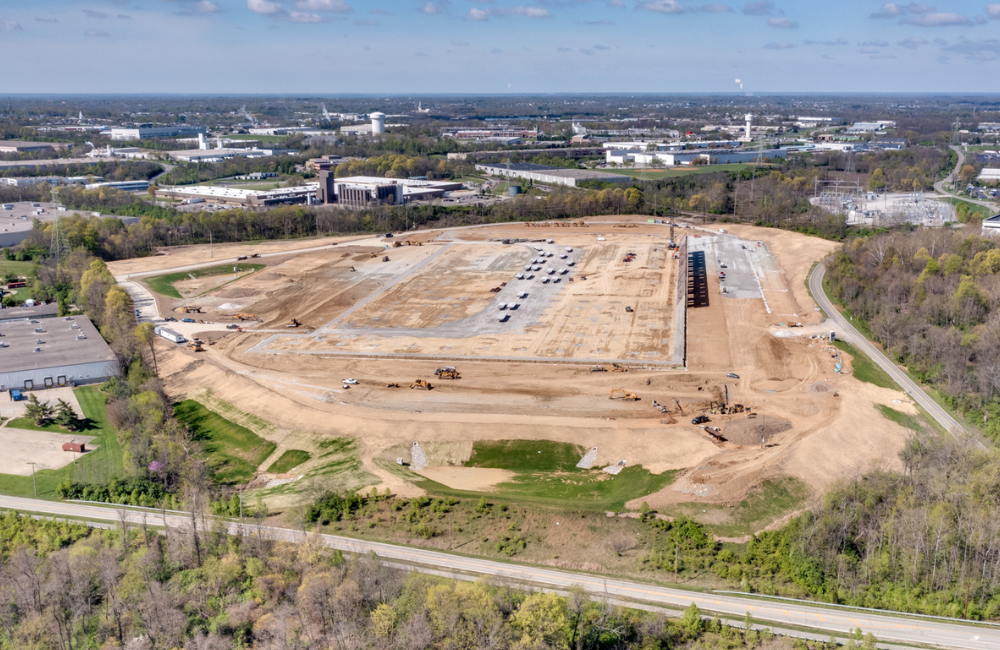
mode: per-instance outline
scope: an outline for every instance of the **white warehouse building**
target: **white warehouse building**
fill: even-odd
[[[129,141],[156,138],[166,138],[180,136],[186,136],[191,137],[206,133],[206,129],[201,127],[182,125],[155,127],[150,124],[144,124],[134,128],[122,127],[111,128],[111,139]]]

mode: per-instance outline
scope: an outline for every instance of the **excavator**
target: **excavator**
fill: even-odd
[[[239,313],[231,316],[234,320],[239,320],[241,321],[250,320],[258,321],[261,320],[254,315],[249,313]]]
[[[615,372],[619,372],[626,373],[628,372],[628,368],[627,366],[616,363],[612,363],[614,373]]]
[[[637,401],[640,399],[636,393],[632,393],[620,388],[612,388],[609,399],[621,399],[627,401]]]
[[[293,318],[286,324],[287,329],[288,328],[296,328],[300,326],[300,322],[297,319]]]
[[[202,313],[202,308],[194,306],[181,306],[178,311],[182,313]]]
[[[386,388],[399,388],[400,384],[395,382],[391,382],[386,384]]]
[[[430,383],[422,379],[417,378],[413,383],[409,384],[409,388],[413,389],[430,390],[434,387]]]
[[[435,370],[435,375],[442,379],[456,379],[456,380],[461,378],[459,371],[455,367],[447,366]]]

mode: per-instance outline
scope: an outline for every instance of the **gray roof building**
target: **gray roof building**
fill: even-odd
[[[0,311],[0,390],[21,389],[36,389],[64,385],[101,382],[119,374],[117,358],[90,320],[85,315],[60,318],[46,317],[48,310],[36,308],[18,308]],[[13,312],[18,318],[10,320],[8,312]],[[52,305],[40,306],[47,309]]]

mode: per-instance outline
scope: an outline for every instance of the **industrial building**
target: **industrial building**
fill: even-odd
[[[160,126],[155,127],[150,124],[143,124],[133,128],[125,127],[111,128],[111,139],[129,141],[158,138],[167,138],[181,136],[191,137],[206,133],[206,129],[202,127],[184,125]]]
[[[450,181],[434,181],[423,179],[400,179],[360,176],[337,178],[328,170],[321,170],[319,176],[319,188],[318,201],[325,204],[334,203],[347,207],[364,207],[376,204],[399,204],[416,200],[430,200],[442,197],[447,192],[463,188],[461,183]]]
[[[641,166],[651,166],[655,161],[659,161],[663,166],[690,165],[696,160],[703,159],[709,164],[719,164],[746,163],[785,158],[788,151],[780,148],[763,150],[743,149],[678,150],[674,151],[655,151],[610,149],[606,151],[606,162],[621,165],[633,164]]]
[[[616,183],[629,183],[632,179],[623,175],[579,169],[568,169],[528,163],[499,163],[495,164],[477,164],[476,169],[490,175],[524,179],[545,184],[552,184],[576,187],[579,182],[590,181],[596,181]]]
[[[977,178],[978,181],[983,182],[1000,182],[1000,168],[983,168]]]
[[[210,163],[221,162],[228,159],[241,157],[251,159],[295,153],[295,150],[289,149],[265,148],[219,148],[215,149],[201,149],[169,152],[169,156],[176,160],[186,162],[203,162]]]
[[[981,233],[983,237],[1000,237],[1000,214],[999,214],[983,220],[982,225]]]
[[[70,144],[62,143],[53,143],[35,142],[11,140],[0,141],[0,153],[16,153],[35,152],[51,150],[56,150],[70,147]]]
[[[96,182],[103,181],[105,177],[99,176],[75,176],[71,177],[53,176],[41,176],[37,177],[0,177],[0,185],[4,185],[20,187],[28,186],[43,183],[48,183],[52,185],[86,184],[90,180]]]
[[[56,317],[57,305],[52,304],[30,307],[0,309],[0,392],[14,389],[27,390],[101,382],[119,374],[119,367],[116,356],[86,316]]]
[[[105,188],[117,189],[123,191],[147,191],[150,185],[149,181],[143,180],[133,180],[129,181],[101,182],[86,184],[85,189],[91,190]]]
[[[881,120],[874,122],[856,122],[846,129],[846,133],[875,133],[887,129],[896,127],[896,122],[889,120]]]
[[[312,203],[319,188],[319,183],[308,183],[301,186],[270,189],[271,190],[256,190],[233,188],[218,186],[169,186],[156,190],[155,195],[162,198],[199,199],[216,204],[249,207],[262,207],[281,204]]]

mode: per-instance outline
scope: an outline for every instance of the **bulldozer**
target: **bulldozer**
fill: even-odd
[[[205,351],[201,341],[197,340],[192,340],[188,342],[187,348],[195,352]]]
[[[391,382],[386,384],[386,388],[399,388],[400,384],[395,382]]]
[[[627,366],[612,362],[612,368],[614,372],[619,372],[626,373],[629,371]]]
[[[640,399],[636,393],[629,392],[621,388],[612,388],[610,394],[609,399],[621,399],[627,401],[637,401]]]
[[[300,326],[300,322],[297,319],[293,318],[286,324],[287,329],[288,328],[296,328]]]
[[[454,367],[447,366],[436,369],[434,374],[441,379],[456,379],[456,380],[461,378],[459,371]]]
[[[202,308],[194,306],[181,306],[178,311],[182,313],[202,313]]]
[[[238,320],[242,321],[249,320],[260,321],[255,315],[248,313],[239,313],[231,316],[234,320]]]
[[[403,246],[403,245],[400,240],[395,240],[392,246],[394,248],[398,248]]]
[[[413,389],[430,390],[434,387],[430,383],[422,379],[417,378],[413,383],[409,384],[409,388]]]

